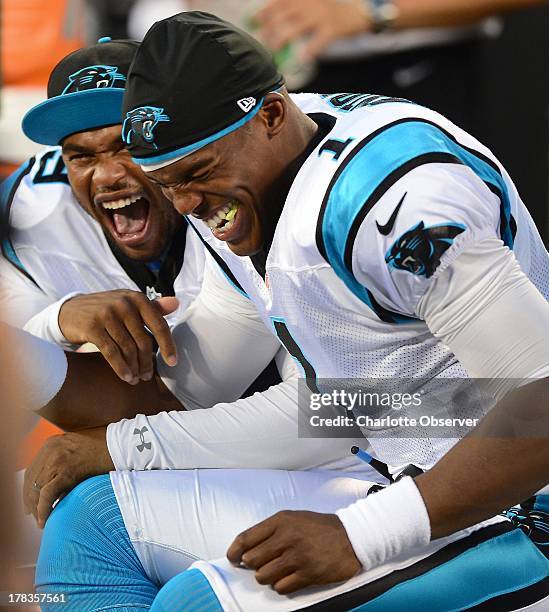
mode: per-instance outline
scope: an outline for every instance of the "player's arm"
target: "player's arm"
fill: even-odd
[[[200,293],[187,311],[182,321],[173,328],[172,333],[179,352],[179,359],[176,366],[168,368],[162,359],[158,359],[158,370],[164,382],[176,397],[189,409],[208,408],[220,402],[231,402],[237,400],[269,363],[280,348],[280,344],[272,332],[265,326],[251,300],[233,286],[210,255],[206,255],[204,278]]]
[[[135,386],[127,385],[119,379],[99,353],[66,353],[59,346],[45,341],[22,330],[0,323],[0,340],[10,334],[14,367],[25,374],[26,384],[21,391],[22,401],[30,413],[37,413],[63,429],[69,431],[104,426],[124,418],[134,417],[137,413],[154,414],[164,410],[182,409],[182,405],[168,390],[157,375],[147,382],[142,382]]]
[[[281,383],[245,399],[238,399],[249,385],[281,349],[281,345],[272,332],[266,328],[250,300],[237,293],[220,274],[216,264],[207,264],[203,290],[189,310],[188,317],[174,331],[180,353],[179,364],[173,368],[166,368],[159,364],[159,371],[168,388],[190,411],[165,413],[152,416],[139,415],[135,418],[110,425],[107,436],[109,450],[117,469],[267,468],[282,469],[302,469],[325,464],[348,454],[350,442],[343,440],[326,444],[326,439],[297,439],[300,390],[296,367],[289,367]],[[150,447],[139,452],[133,431],[145,429]],[[209,408],[195,411],[191,408]]]
[[[427,473],[416,480],[429,514],[432,539],[439,538],[477,522],[529,497],[549,482],[549,377],[549,304],[521,270],[513,254],[496,239],[486,239],[463,252],[450,268],[440,275],[420,302],[419,313],[426,321],[432,332],[451,348],[460,361],[474,377],[494,380],[493,391],[500,401],[475,430],[458,444]],[[456,490],[460,491],[461,503],[451,509],[450,504],[456,500]],[[518,384],[524,386],[506,393]],[[465,477],[474,472],[475,478]]]
[[[26,488],[25,498],[28,509],[43,522],[51,510],[52,502],[84,478],[98,471],[97,457],[104,457],[102,469],[137,469],[250,468],[301,469],[325,465],[346,455],[349,448],[349,440],[302,439],[297,444],[298,416],[298,387],[295,367],[286,367],[283,382],[253,396],[228,403],[219,403],[206,410],[172,411],[150,416],[144,414],[109,425],[106,438],[104,430],[90,430],[85,441],[76,434],[54,438],[31,465],[31,474],[41,473],[39,484],[53,482],[52,486],[42,490],[39,495],[30,487]],[[206,404],[226,394],[238,397],[280,349],[278,342],[250,310],[245,302],[234,302],[231,309],[220,309],[203,294],[189,309],[188,318],[179,325],[187,326],[183,350],[203,348],[191,357],[183,353],[175,369],[170,368],[166,386],[185,404],[188,397],[191,407],[196,408],[201,390],[206,393]],[[223,366],[221,374],[216,374],[215,364]],[[224,340],[232,340],[235,346],[224,346]],[[206,387],[213,379],[216,383],[211,390]],[[64,478],[56,479],[55,474],[62,474]]]
[[[459,442],[429,471],[413,480],[409,476],[392,486],[331,515],[303,512],[281,512],[258,524],[237,537],[228,551],[228,558],[235,564],[243,563],[256,571],[256,578],[262,584],[270,584],[280,593],[289,593],[314,584],[325,584],[350,578],[362,567],[367,570],[427,544],[430,540],[443,537],[496,515],[503,510],[532,496],[549,481],[549,377],[512,392],[500,401],[471,434]],[[486,367],[475,373],[480,376],[490,376],[489,361],[497,361],[503,366],[500,375],[510,378],[526,378],[549,374],[549,305],[525,277],[503,288],[501,299],[488,308],[482,298],[471,303],[469,308],[482,307],[481,321],[468,320],[458,332],[458,346],[467,339],[468,347],[461,351],[460,359],[471,368],[478,368],[480,355]],[[440,276],[441,289],[452,299],[444,287],[445,275]],[[459,260],[445,272],[449,275],[459,262]],[[482,294],[482,287],[475,286],[475,290]]]
[[[36,412],[65,431],[74,431],[107,425],[139,414],[150,415],[165,411],[182,409],[182,405],[170,392],[156,373],[147,381],[140,381],[135,385],[128,385],[118,377],[100,353],[66,353],[68,369],[64,384],[56,395],[43,407]]]
[[[175,298],[162,298],[153,303],[141,292],[124,289],[88,294],[68,294],[57,300],[48,296],[28,277],[2,257],[0,264],[0,303],[3,309],[3,320],[45,340],[59,345],[67,350],[74,350],[77,346],[89,342],[97,346],[112,368],[121,379],[132,384],[151,379],[154,370],[153,355],[153,340],[156,340],[165,359],[172,364],[176,362],[177,352],[164,316],[176,309],[178,304]],[[146,332],[145,326],[152,332]]]

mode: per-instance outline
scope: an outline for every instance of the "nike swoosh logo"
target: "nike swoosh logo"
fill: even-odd
[[[379,232],[383,235],[387,236],[392,230],[398,214],[402,204],[407,194],[407,191],[402,197],[400,201],[394,210],[386,224],[382,226],[376,220],[376,225]]]

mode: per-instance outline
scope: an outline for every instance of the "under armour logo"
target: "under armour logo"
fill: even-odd
[[[146,297],[150,300],[152,301],[158,298],[162,298],[162,293],[157,292],[154,287],[147,286],[146,289]]]
[[[148,431],[148,428],[145,426],[140,429],[135,427],[134,431],[134,435],[139,435],[141,444],[135,445],[139,452],[143,452],[144,449],[150,450],[152,447],[152,443],[145,441],[144,433]]]
[[[237,101],[238,106],[246,113],[248,113],[256,104],[256,99],[253,97],[246,97],[248,98],[244,98]]]

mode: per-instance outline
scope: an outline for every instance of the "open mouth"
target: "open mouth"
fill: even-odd
[[[240,205],[238,201],[232,200],[224,207],[216,212],[214,216],[204,221],[218,239],[226,239],[228,234],[229,234],[235,223],[238,210]]]
[[[100,206],[104,215],[107,219],[110,227],[111,233],[116,240],[128,246],[136,246],[141,243],[146,239],[149,225],[149,219],[150,205],[148,199],[139,195],[103,202]]]

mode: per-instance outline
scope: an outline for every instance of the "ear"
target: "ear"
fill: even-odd
[[[261,119],[266,127],[269,138],[277,135],[281,130],[286,120],[287,114],[287,101],[282,94],[275,92],[269,92],[266,96],[259,114]]]

